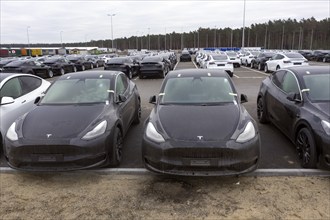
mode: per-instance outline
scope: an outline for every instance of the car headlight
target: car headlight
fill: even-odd
[[[328,121],[322,120],[321,123],[322,126],[327,135],[330,135],[330,123]]]
[[[154,126],[151,122],[149,122],[146,129],[146,136],[151,140],[159,143],[164,142],[165,142],[165,141],[162,135],[158,133]]]
[[[18,139],[18,134],[17,134],[15,129],[16,127],[16,122],[14,122],[9,128],[6,135],[7,138],[12,141],[17,141]]]
[[[103,120],[105,121],[103,121],[97,125],[94,129],[85,134],[82,138],[84,140],[89,140],[99,136],[105,133],[107,126],[107,121]]]
[[[240,134],[236,140],[236,142],[237,142],[241,143],[246,142],[250,140],[255,137],[256,133],[253,123],[250,121],[249,121],[246,126],[243,132]]]

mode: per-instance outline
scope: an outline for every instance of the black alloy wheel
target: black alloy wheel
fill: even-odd
[[[110,162],[112,166],[118,166],[120,163],[122,159],[122,155],[123,141],[123,137],[121,131],[118,127],[116,127],[114,133],[113,140],[112,151],[111,160]]]
[[[65,72],[64,68],[61,68],[60,71],[60,75],[64,75],[65,73]]]
[[[268,65],[266,63],[264,67],[264,72],[267,73],[269,72],[268,67]]]
[[[52,78],[54,75],[54,74],[52,70],[48,70],[47,74],[48,78]]]
[[[299,158],[301,161],[301,166],[304,168],[316,168],[317,162],[317,154],[315,142],[312,134],[308,128],[303,128],[299,130],[299,131],[296,138],[296,147],[298,154]]]
[[[265,107],[264,100],[262,97],[260,97],[257,102],[257,113],[258,121],[263,124],[268,123],[269,121]]]
[[[135,117],[133,123],[135,124],[139,124],[141,119],[141,104],[140,99],[138,105],[135,115]]]

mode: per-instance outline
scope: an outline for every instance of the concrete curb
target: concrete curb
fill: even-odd
[[[326,177],[330,177],[330,171],[325,170],[313,169],[258,169],[253,172],[241,175],[239,176],[257,177],[268,176],[266,177],[277,176],[311,176]],[[87,174],[88,173],[111,174],[120,174],[143,175],[157,175],[143,168],[109,168],[105,169],[85,170],[72,171],[68,172],[58,172],[61,173],[83,173]],[[7,167],[0,167],[0,173],[13,173],[26,172],[28,171],[20,171]],[[54,172],[38,172],[39,173],[56,173]],[[28,172],[29,173],[38,173],[36,172]]]

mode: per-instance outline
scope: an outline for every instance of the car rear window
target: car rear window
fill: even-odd
[[[287,54],[285,55],[289,58],[304,58],[301,54],[297,53],[293,53],[291,54]]]
[[[230,83],[226,77],[207,77],[186,77],[170,78],[168,79],[164,88],[164,92],[160,94],[161,98],[160,104],[212,104],[233,102],[235,98],[235,94],[234,94]]]

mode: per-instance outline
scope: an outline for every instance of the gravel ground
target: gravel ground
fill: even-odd
[[[0,173],[0,219],[130,219],[330,219],[330,177],[288,177],[284,176],[276,177],[214,177],[210,178],[184,177],[176,177],[146,174],[137,175],[121,174],[108,174],[85,172],[43,174],[19,173]]]

